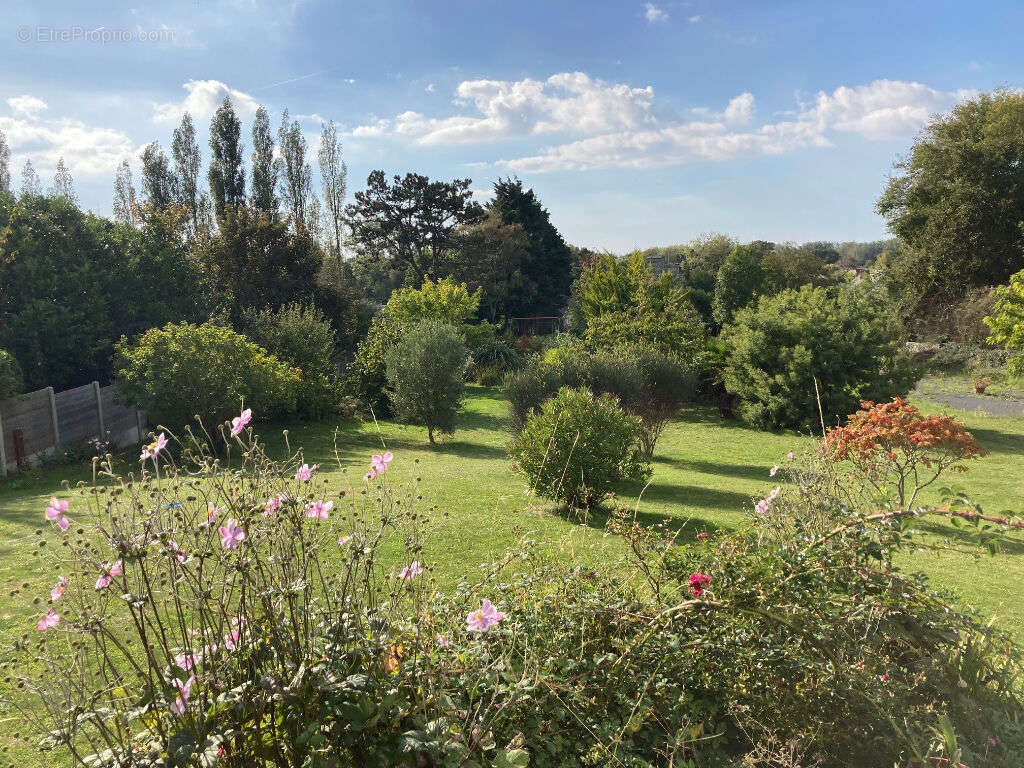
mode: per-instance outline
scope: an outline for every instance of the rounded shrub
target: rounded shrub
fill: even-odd
[[[787,290],[739,310],[732,324],[723,329],[722,338],[727,347],[724,371],[725,387],[739,399],[738,413],[745,421],[763,428],[796,427],[820,429],[821,420],[831,426],[856,409],[862,400],[883,401],[908,392],[918,376],[903,349],[901,333],[887,313],[879,310],[880,295],[870,286],[851,286],[836,290],[806,286],[798,290]],[[823,414],[819,417],[818,396]]]
[[[22,392],[24,387],[24,382],[21,368],[14,356],[5,350],[0,349],[0,401]]]
[[[643,431],[640,419],[623,411],[614,397],[607,394],[596,396],[588,389],[561,388],[556,395],[543,403],[539,412],[528,419],[523,429],[512,441],[509,450],[515,469],[525,475],[533,489],[542,496],[564,502],[571,507],[591,509],[619,482],[645,480],[650,474],[650,467],[642,457],[640,447]]]
[[[316,305],[295,303],[285,305],[278,309],[243,310],[241,325],[246,336],[278,358],[301,371],[302,381],[297,394],[297,409],[304,415],[316,418],[322,417],[335,410],[341,394],[336,365],[337,347],[336,332],[323,312]]]
[[[116,346],[115,368],[118,391],[124,399],[147,412],[150,422],[176,429],[192,423],[196,414],[209,426],[222,422],[237,414],[242,404],[265,417],[280,417],[295,411],[298,392],[302,383],[301,373],[231,329],[210,323],[198,325],[181,323],[148,330],[133,344],[123,336]]]
[[[389,394],[399,419],[427,427],[429,441],[433,444],[435,429],[448,434],[453,433],[464,390],[464,375],[468,355],[461,334],[453,326],[433,320],[426,320],[417,324],[403,336],[401,340],[386,353],[386,374]]]

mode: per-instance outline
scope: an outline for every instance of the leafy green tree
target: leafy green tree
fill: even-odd
[[[518,303],[510,307],[510,311],[520,315],[560,315],[568,302],[573,279],[574,260],[571,250],[550,220],[550,216],[532,189],[525,189],[519,179],[498,179],[494,186],[494,195],[488,204],[488,210],[497,214],[505,224],[520,226],[528,239],[528,258],[521,268],[525,287],[535,286],[531,293],[522,295]]]
[[[196,319],[210,308],[204,280],[184,241],[181,208],[150,212],[138,227],[87,215],[63,198],[0,196],[0,345],[17,357],[29,388],[51,386],[61,390],[96,380],[109,381],[112,347],[120,334],[134,335],[160,323]]]
[[[726,346],[724,377],[726,388],[740,399],[739,414],[747,421],[762,428],[799,427],[820,430],[820,422],[833,426],[858,407],[861,400],[884,401],[907,393],[918,377],[904,352],[901,330],[886,312],[877,311],[884,300],[874,288],[865,284],[834,289],[806,285],[797,290],[788,289],[774,296],[765,296],[737,312],[731,325],[724,327],[721,337]],[[821,416],[818,410],[818,396],[821,402]]]
[[[58,159],[53,186],[51,190],[51,197],[61,198],[75,205],[78,205],[77,196],[73,187],[73,180],[69,170],[65,165],[63,157]]]
[[[301,381],[301,374],[231,329],[211,323],[197,325],[181,323],[148,330],[133,344],[124,336],[116,345],[116,386],[124,399],[147,412],[151,421],[175,430],[190,425],[195,426],[194,415],[200,416],[209,431],[238,413],[244,405],[265,418],[281,417],[294,412]]]
[[[342,158],[342,148],[337,136],[337,129],[332,119],[323,125],[318,152],[318,161],[327,216],[327,226],[331,247],[331,254],[340,265],[342,257],[342,245],[345,210],[344,202],[347,188],[347,166]]]
[[[621,261],[609,254],[600,257],[593,267],[582,272],[579,281],[579,310],[584,337],[591,345],[601,348],[610,348],[623,345],[652,345],[671,353],[693,359],[701,356],[705,338],[704,327],[699,315],[688,298],[686,292],[673,286],[671,276],[666,273],[653,281],[647,261],[637,252]]]
[[[984,319],[990,330],[989,343],[1002,345],[1008,349],[1020,351],[1018,355],[1010,360],[1009,367],[1012,374],[1019,375],[1024,374],[1024,269],[1011,276],[1009,284],[995,289],[997,300],[991,316]]]
[[[417,283],[425,276],[438,277],[446,256],[453,246],[458,226],[480,220],[483,209],[472,200],[471,179],[456,179],[451,182],[433,181],[420,174],[409,173],[402,177],[396,175],[390,184],[382,170],[369,173],[366,189],[355,193],[355,200],[345,208],[355,248],[364,254],[373,255],[404,272],[408,270]]]
[[[996,90],[959,104],[949,114],[934,119],[917,138],[908,156],[895,164],[896,171],[876,205],[891,231],[907,244],[914,261],[913,268],[904,271],[910,289],[924,303],[932,296],[957,297],[970,287],[1005,284],[1011,275],[1024,267],[1024,186],[1020,182],[1020,169],[1024,162],[1024,95],[1014,90]]]
[[[312,170],[307,158],[308,150],[307,143],[298,120],[289,122],[289,112],[285,110],[278,133],[278,140],[280,155],[280,175],[281,201],[290,216],[292,224],[296,231],[311,231],[315,226],[318,217],[314,214],[317,206],[312,188]]]
[[[29,389],[53,386],[58,390],[104,378],[115,334],[105,295],[105,285],[110,276],[109,252],[77,208],[65,200],[25,194],[5,211],[5,226],[0,227],[0,346],[14,355],[21,365]]]
[[[201,189],[199,179],[201,167],[201,156],[192,119],[189,113],[185,111],[180,126],[174,130],[172,145],[178,196],[176,201],[188,212],[188,233],[192,238],[207,233],[210,227],[209,216],[210,202],[208,197]]]
[[[157,142],[152,142],[145,147],[142,156],[142,188],[144,201],[151,209],[160,211],[177,202],[179,196],[177,179],[172,171],[167,157],[161,150]]]
[[[5,350],[0,349],[0,401],[9,398],[24,391],[24,383],[22,371],[15,357]]]
[[[274,142],[268,114],[265,108],[260,106],[256,112],[252,129],[253,150],[251,158],[252,171],[251,176],[251,205],[257,211],[270,214],[276,213],[278,209],[278,202],[276,194],[278,165],[274,157]]]
[[[0,130],[0,193],[10,192],[11,188],[10,155],[10,151],[5,134]]]
[[[480,299],[480,290],[470,293],[466,285],[456,283],[448,277],[435,282],[427,278],[421,288],[407,288],[396,291],[382,310],[373,320],[366,338],[360,343],[349,369],[349,387],[364,403],[380,415],[389,413],[392,405],[387,393],[386,366],[387,354],[399,341],[407,330],[421,321],[432,320],[457,328],[465,342],[468,336],[475,338],[481,335],[474,322]]]
[[[447,434],[454,433],[457,415],[463,398],[467,352],[462,336],[454,326],[431,319],[421,321],[410,328],[386,354],[386,373],[389,393],[399,419],[427,427],[429,443],[434,444],[435,429]]]
[[[38,196],[42,195],[42,187],[40,179],[33,166],[31,159],[27,158],[22,170],[21,196]]]
[[[764,251],[753,245],[735,246],[718,271],[713,302],[713,317],[720,326],[730,322],[735,312],[750,303],[763,288],[765,281],[765,272],[763,262]]]
[[[132,171],[128,160],[123,160],[119,166],[115,176],[113,205],[112,205],[114,221],[118,223],[134,226],[138,221],[137,210],[138,203],[136,190],[134,184]]]
[[[336,358],[338,353],[336,332],[327,317],[315,304],[294,302],[274,310],[267,308],[257,310],[250,308],[242,311],[240,326],[245,336],[272,354],[300,371],[302,382],[297,394],[297,406],[300,413],[316,418],[325,416],[338,402],[340,387]]]
[[[519,224],[507,224],[491,209],[482,221],[459,229],[448,271],[454,278],[481,292],[480,311],[482,316],[493,323],[501,318],[530,314],[530,304],[537,288],[536,282],[528,273],[530,261],[530,241]]]
[[[245,198],[245,173],[243,157],[243,148],[240,136],[241,125],[229,97],[225,95],[225,99],[212,118],[209,138],[212,155],[208,176],[211,197],[218,222],[223,221],[229,212],[243,205]]]
[[[307,300],[316,292],[316,279],[322,260],[320,249],[308,233],[289,230],[288,222],[266,214],[262,214],[247,206],[242,205],[234,209],[234,215],[221,221],[220,230],[198,249],[199,258],[214,278],[218,293],[231,309],[232,318],[238,319],[240,311],[247,308],[279,307],[290,302]]]

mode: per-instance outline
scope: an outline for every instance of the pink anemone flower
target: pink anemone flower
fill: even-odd
[[[222,547],[228,550],[235,550],[245,538],[245,532],[237,523],[235,519],[229,518],[224,526],[219,527],[219,531]]]
[[[487,632],[505,618],[505,614],[499,611],[491,604],[489,600],[484,599],[480,608],[468,614],[466,621],[468,631],[477,632],[483,634]]]
[[[231,424],[230,434],[232,437],[236,437],[247,427],[251,420],[252,416],[251,409],[248,408],[243,410],[239,416],[233,418]]]

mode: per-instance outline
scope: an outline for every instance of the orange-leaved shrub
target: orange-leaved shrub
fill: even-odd
[[[899,507],[904,509],[913,504],[920,491],[931,484],[946,470],[966,471],[965,461],[982,456],[983,450],[971,433],[955,418],[944,414],[925,416],[915,407],[898,397],[887,403],[861,402],[861,409],[848,417],[847,425],[829,430],[824,441],[825,455],[833,461],[850,462],[859,473],[884,495],[889,487],[894,490]]]

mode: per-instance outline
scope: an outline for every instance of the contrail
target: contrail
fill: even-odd
[[[300,76],[288,79],[278,82],[258,87],[252,90],[256,91],[263,90],[307,79],[327,73],[332,70],[323,70],[320,71]]]

